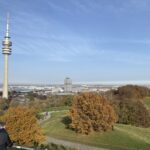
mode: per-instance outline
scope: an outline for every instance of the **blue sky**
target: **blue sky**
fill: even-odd
[[[9,81],[12,83],[63,83],[64,77],[69,76],[75,82],[94,82],[131,81],[150,81],[150,4],[150,0],[86,0],[7,0],[0,0],[0,40],[3,39],[5,33],[6,17],[7,12],[10,12],[11,24],[11,39],[13,43],[12,54],[9,58]],[[3,56],[0,54],[0,83],[3,79]]]

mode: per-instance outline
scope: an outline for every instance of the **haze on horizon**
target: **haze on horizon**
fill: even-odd
[[[10,83],[63,83],[64,78],[68,76],[75,82],[109,82],[130,81],[143,82],[150,81],[150,10],[150,0],[128,0],[124,1],[116,0],[91,0],[34,0],[34,3],[29,0],[24,1],[18,0],[0,0],[0,40],[2,41],[5,33],[6,23],[6,15],[9,11],[11,22],[11,40],[13,43],[12,50],[12,54],[9,58],[9,79]],[[3,80],[3,56],[0,54],[0,84]]]

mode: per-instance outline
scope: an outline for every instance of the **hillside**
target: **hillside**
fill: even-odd
[[[114,131],[112,131],[104,133],[93,133],[87,136],[83,135],[77,134],[73,131],[66,129],[64,124],[62,122],[62,118],[66,116],[68,112],[56,112],[58,113],[54,113],[51,118],[42,124],[43,128],[44,128],[47,135],[50,136],[60,139],[72,141],[95,146],[99,147],[108,148],[112,150],[139,150],[137,149],[144,150],[149,150],[150,148],[150,128],[146,129],[132,126],[128,125],[116,124],[114,128]]]

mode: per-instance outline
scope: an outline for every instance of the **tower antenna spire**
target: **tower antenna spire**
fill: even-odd
[[[8,11],[7,15],[7,19],[6,28],[6,37],[9,37],[9,32],[10,28],[9,30],[10,22],[10,15]]]

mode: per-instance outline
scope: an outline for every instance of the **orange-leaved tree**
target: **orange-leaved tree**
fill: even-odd
[[[92,131],[106,131],[112,129],[114,124],[117,120],[117,117],[113,108],[106,99],[102,96],[98,94],[94,93],[83,93],[74,97],[71,109],[70,110],[70,114],[72,122],[70,125],[70,127],[76,131],[78,133],[88,134]]]
[[[43,132],[37,121],[36,115],[34,110],[30,108],[26,107],[19,106],[15,108],[9,108],[7,112],[6,112],[2,118],[2,120],[6,122],[6,127],[10,135],[11,139],[19,144],[24,145],[31,145],[34,143],[39,143],[43,142],[45,138],[43,134]]]

